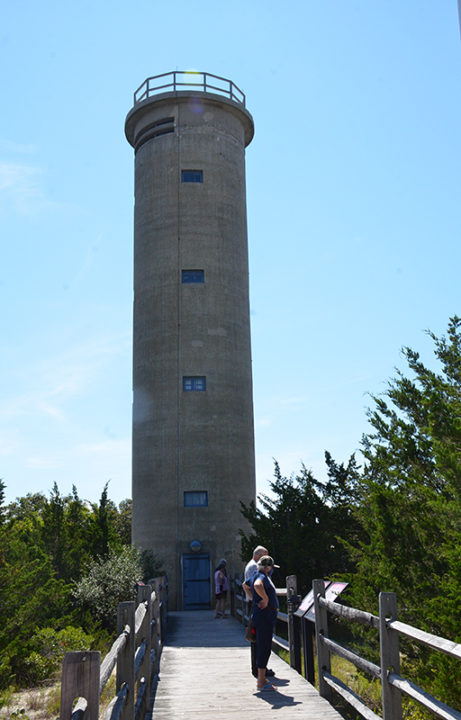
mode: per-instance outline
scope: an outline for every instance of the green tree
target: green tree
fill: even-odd
[[[93,549],[92,553],[93,557],[108,557],[110,546],[117,543],[117,537],[114,525],[114,519],[118,513],[115,504],[108,498],[108,490],[109,480],[105,485],[101,494],[100,500],[98,505],[92,503],[93,517],[93,523],[94,523],[92,535],[93,545]]]
[[[6,513],[5,500],[5,492],[6,486],[5,482],[1,479],[0,480],[0,526],[2,526],[5,520]]]
[[[42,533],[46,549],[52,559],[54,568],[58,576],[62,577],[66,574],[64,566],[65,560],[66,540],[65,508],[66,502],[59,490],[57,483],[54,482],[49,501],[47,501],[42,511],[43,529]]]
[[[274,556],[281,568],[278,575],[282,578],[289,574],[297,574],[299,590],[308,591],[315,577],[324,577],[351,569],[351,561],[340,538],[354,539],[358,524],[352,512],[352,507],[356,497],[355,487],[358,469],[353,455],[346,466],[336,464],[327,452],[326,461],[328,469],[328,482],[323,484],[316,480],[311,472],[303,466],[299,474],[288,478],[281,475],[279,464],[275,462],[274,479],[270,484],[271,495],[259,495],[259,508],[253,502],[248,506],[242,505],[242,514],[252,525],[252,533],[247,536],[242,532],[242,559],[249,559],[256,544],[265,545]]]
[[[93,523],[91,511],[87,504],[79,497],[76,487],[72,486],[72,495],[66,498],[65,518],[66,530],[65,569],[65,579],[70,582],[79,579],[82,573],[84,568],[92,557],[92,533]]]
[[[118,511],[114,518],[114,526],[118,541],[122,545],[130,545],[131,543],[132,504],[132,499],[126,499],[119,502]]]
[[[108,552],[111,545],[118,549],[122,541],[116,526],[119,514],[114,504],[109,500],[106,483],[99,504],[92,507],[80,499],[74,486],[71,495],[63,496],[55,483],[48,499],[41,493],[27,495],[4,507],[3,502],[5,484],[0,480],[0,628],[0,688],[12,683],[20,685],[48,670],[48,665],[37,660],[37,649],[32,640],[44,629],[58,634],[69,626],[85,625],[85,630],[100,635],[97,622],[84,607],[75,605],[72,592],[75,582],[79,580],[99,552]],[[118,601],[116,595],[111,600],[115,609]],[[123,525],[126,531],[126,517]]]
[[[52,560],[46,549],[42,536],[43,520],[37,507],[43,508],[44,504],[37,496],[31,496],[13,504],[9,510],[7,522],[0,532],[1,551],[0,556],[0,624],[2,628],[0,635],[0,686],[22,682],[26,676],[26,659],[30,651],[30,639],[34,629],[41,624],[52,625],[66,620],[70,615],[69,598],[69,589],[63,581],[57,579]]]
[[[360,493],[356,516],[363,529],[363,537],[349,550],[358,567],[351,588],[351,596],[356,605],[375,611],[379,590],[397,591],[401,619],[414,625],[459,642],[461,638],[461,483],[461,320],[455,316],[449,322],[447,336],[440,338],[431,333],[438,370],[430,369],[422,362],[418,353],[409,348],[402,349],[411,377],[399,371],[388,383],[384,396],[373,397],[374,407],[368,412],[372,430],[363,438],[362,446],[365,463],[359,485]],[[460,709],[461,683],[459,668],[448,658],[432,655],[418,646],[408,645],[406,653],[423,685],[446,702]]]

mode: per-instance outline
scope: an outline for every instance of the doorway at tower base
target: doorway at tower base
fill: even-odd
[[[182,573],[182,605],[184,610],[197,610],[210,609],[211,605],[211,571],[210,558],[208,554],[184,554],[181,559]]]

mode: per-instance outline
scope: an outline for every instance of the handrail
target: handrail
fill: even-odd
[[[82,652],[66,653],[63,663],[60,720],[77,720],[87,718],[95,718],[99,716],[99,699],[115,667],[117,671],[116,686],[116,694],[105,711],[104,720],[122,718],[126,720],[134,720],[147,710],[147,705],[158,678],[160,657],[166,626],[166,611],[167,579],[163,577],[151,581],[154,589],[149,585],[138,585],[137,609],[134,601],[120,603],[117,612],[117,625],[119,633],[102,663],[99,652]],[[72,705],[78,697],[77,705],[72,711]]]
[[[143,101],[162,91],[171,91],[176,93],[181,88],[194,88],[199,92],[216,92],[239,104],[245,106],[245,94],[231,80],[209,73],[194,71],[173,71],[149,77],[141,84],[134,94],[134,106]]]
[[[355,608],[351,608],[332,601],[327,600],[320,596],[319,601],[320,606],[326,608],[330,613],[347,620],[356,622],[366,626],[369,626],[375,629],[379,629],[379,617],[368,612],[359,610]]]
[[[434,649],[456,658],[461,659],[461,643],[456,643],[419,629],[400,621],[392,621],[388,623],[388,627],[403,634],[412,639],[417,640]]]
[[[418,641],[437,651],[445,653],[455,658],[461,659],[461,645],[426,632],[397,620],[397,602],[395,593],[379,593],[379,617],[325,599],[325,582],[319,579],[313,581],[313,590],[315,609],[315,629],[319,675],[319,692],[322,697],[330,700],[330,690],[333,689],[349,702],[365,718],[376,717],[357,695],[339,679],[330,674],[330,654],[333,653],[346,659],[357,667],[380,679],[382,687],[382,707],[384,720],[402,720],[402,694],[406,694],[444,720],[461,720],[461,713],[445,704],[408,679],[400,676],[399,633]],[[353,622],[367,625],[371,628],[380,630],[380,667],[374,664],[328,638],[328,613]]]
[[[278,612],[277,620],[288,624],[288,641],[274,633],[273,640],[274,649],[280,648],[289,653],[289,665],[301,674],[301,661],[304,657],[304,675],[311,684],[315,682],[314,669],[313,636],[315,632],[319,678],[319,695],[331,701],[333,691],[337,693],[351,705],[360,715],[368,720],[380,720],[379,716],[374,713],[356,693],[341,680],[331,674],[331,653],[341,657],[380,682],[382,687],[382,704],[383,720],[402,720],[402,695],[407,695],[444,720],[461,720],[461,713],[431,695],[412,681],[400,676],[399,635],[403,635],[432,649],[461,660],[461,643],[454,642],[419,629],[397,620],[397,601],[395,593],[379,593],[379,616],[325,598],[325,581],[321,579],[313,581],[313,593],[314,611],[294,611],[294,606],[299,600],[296,594],[296,576],[288,576],[286,589],[276,588],[277,595],[287,595],[287,613]],[[328,613],[348,622],[358,623],[380,633],[380,665],[375,664],[328,637]],[[242,581],[236,578],[234,582],[233,606],[234,614],[244,624],[248,623],[247,600],[241,589]]]

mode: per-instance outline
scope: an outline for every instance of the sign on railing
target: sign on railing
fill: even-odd
[[[194,88],[199,92],[208,92],[220,94],[244,106],[245,106],[245,94],[230,80],[213,74],[194,71],[174,71],[147,78],[138,89],[134,92],[134,103],[135,105],[161,92],[175,92],[185,89]]]
[[[407,695],[444,720],[461,720],[461,713],[445,704],[418,686],[411,680],[400,675],[399,635],[403,635],[432,649],[461,660],[461,644],[428,633],[399,621],[397,611],[397,601],[395,593],[379,593],[379,616],[336,602],[336,598],[348,584],[320,579],[314,580],[312,590],[295,606],[287,602],[288,615],[279,611],[277,620],[288,625],[288,641],[273,635],[273,645],[289,652],[289,665],[301,674],[302,658],[305,678],[314,685],[314,670],[313,636],[315,632],[320,695],[330,701],[333,690],[349,703],[360,715],[368,720],[402,720],[402,695]],[[358,623],[380,634],[380,664],[375,664],[329,638],[328,620],[329,613],[348,622]],[[341,657],[381,683],[383,719],[373,712],[353,690],[331,673],[331,653]],[[233,611],[243,624],[248,624],[248,615],[246,597],[241,588],[242,582],[236,578],[234,586]],[[287,590],[277,588],[277,594],[286,594],[288,600],[296,598],[296,576],[287,576]]]

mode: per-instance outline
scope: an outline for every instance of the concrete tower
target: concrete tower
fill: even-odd
[[[239,528],[248,528],[239,507],[255,498],[254,448],[245,177],[245,148],[253,138],[254,126],[242,92],[230,81],[209,74],[173,72],[147,79],[137,91],[125,125],[126,137],[135,150],[133,413],[133,542],[141,548],[155,551],[169,575],[171,607],[189,609],[208,608],[214,596],[213,570],[220,558],[227,558],[229,572],[241,571]]]

